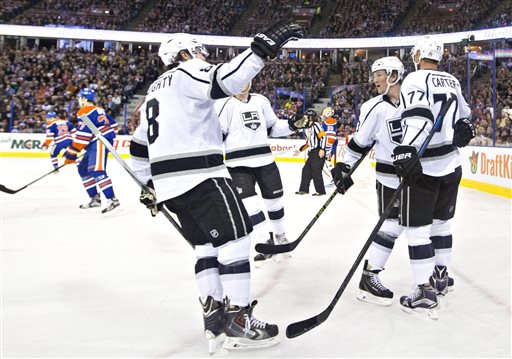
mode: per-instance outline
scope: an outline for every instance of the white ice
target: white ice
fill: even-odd
[[[154,218],[138,202],[139,188],[114,160],[110,158],[108,170],[123,210],[106,217],[99,209],[81,210],[77,207],[88,200],[74,166],[64,167],[58,175],[50,175],[14,195],[1,192],[1,357],[116,357],[208,357],[207,345],[203,335],[202,315],[194,278],[195,254],[162,214]],[[455,290],[445,298],[438,322],[413,318],[399,309],[398,297],[411,292],[412,280],[405,238],[399,238],[381,279],[395,294],[392,307],[382,307],[360,302],[355,298],[361,273],[360,266],[327,321],[304,335],[289,340],[284,334],[287,325],[320,313],[328,306],[378,220],[373,169],[367,163],[356,171],[354,187],[344,196],[338,195],[289,258],[252,271],[252,298],[260,300],[254,312],[258,319],[280,324],[279,346],[253,351],[231,353],[219,352],[216,357],[478,357],[511,357],[511,199],[461,187],[454,225],[454,249],[450,274],[455,280]],[[285,186],[285,207],[289,239],[297,237],[329,197],[296,196],[302,164],[278,162]],[[0,183],[15,190],[52,169],[48,158],[4,158],[0,160]]]

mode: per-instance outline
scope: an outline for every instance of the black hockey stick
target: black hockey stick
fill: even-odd
[[[256,244],[255,248],[257,252],[265,254],[277,254],[289,252],[293,251],[303,239],[322,214],[332,201],[339,192],[335,190],[316,214],[296,240],[292,242],[284,244],[276,244],[262,243]],[[349,175],[353,173],[364,159],[369,151],[358,160],[350,170]]]
[[[31,185],[35,183],[49,175],[56,172],[63,167],[67,165],[68,164],[64,163],[51,171],[32,181],[24,186],[20,188],[15,190],[7,188],[7,187],[2,184],[0,184],[0,191],[3,192],[10,194],[14,194],[19,192]],[[84,155],[81,155],[77,157],[79,158]]]
[[[313,329],[323,323],[328,318],[344,291],[371,244],[375,236],[390,212],[398,196],[402,191],[406,182],[402,180],[392,196],[379,220],[364,245],[351,268],[331,302],[326,309],[319,314],[307,319],[287,325],[286,334],[287,338],[293,338],[301,335]],[[418,152],[418,160],[421,158],[435,133],[441,125],[443,119],[454,99],[450,97],[441,109],[434,125]]]
[[[103,136],[99,130],[86,115],[79,116],[82,120],[98,139],[99,141],[103,143],[112,154],[117,161],[126,171],[138,185],[143,191],[154,194],[154,190],[143,183],[139,180],[133,171],[125,161],[121,157],[114,148],[108,140]],[[164,215],[171,223],[182,236],[186,239],[182,231],[182,229],[179,225],[174,219],[165,207],[163,205],[158,207],[160,213],[161,211]],[[193,248],[193,246],[189,241],[189,243]]]

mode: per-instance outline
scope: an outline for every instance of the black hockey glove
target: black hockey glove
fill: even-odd
[[[469,144],[469,143],[476,135],[475,127],[471,121],[467,118],[460,118],[454,126],[453,144],[458,147],[464,147]]]
[[[271,59],[275,59],[277,56],[281,47],[291,40],[297,40],[305,35],[300,25],[293,22],[286,23],[282,22],[278,22],[265,31],[260,33],[256,34],[251,44],[251,48],[253,52],[264,60]]]
[[[312,119],[308,116],[304,116],[304,114],[302,113],[297,112],[297,114],[289,118],[288,121],[289,128],[293,131],[296,131],[300,129],[311,127],[313,123]]]
[[[338,162],[335,166],[331,171],[334,183],[336,187],[338,192],[345,195],[346,192],[354,183],[349,174],[351,167],[343,162]]]
[[[149,187],[150,191],[151,192],[148,192],[144,190],[142,190],[139,198],[139,201],[147,207],[150,211],[152,216],[156,216],[159,210],[157,205],[155,191],[154,193],[154,188],[152,180],[150,180],[147,185]]]
[[[397,175],[405,180],[407,184],[413,184],[422,173],[422,167],[418,157],[416,148],[413,146],[400,145],[402,146],[396,146],[393,152],[393,162]]]

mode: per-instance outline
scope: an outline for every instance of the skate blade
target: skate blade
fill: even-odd
[[[401,305],[401,309],[406,313],[412,315],[410,316],[416,317],[422,319],[433,320],[437,320],[439,317],[438,308],[439,304],[437,307],[428,309],[424,308],[419,308],[413,309],[405,307]]]
[[[101,211],[101,214],[106,217],[114,216],[118,214],[124,210],[118,206],[108,211],[104,212],[104,210]]]
[[[264,348],[274,346],[280,343],[280,340],[276,337],[258,340],[252,340],[247,338],[233,337],[227,337],[224,343],[223,348],[227,350],[234,351],[242,351],[256,349]]]
[[[392,304],[392,298],[383,298],[372,295],[372,294],[362,290],[361,289],[359,293],[356,297],[358,300],[369,303],[382,306],[391,306]]]
[[[211,331],[207,330],[206,332],[205,330],[205,335],[208,340],[208,347],[209,355],[211,356],[215,354],[220,351],[223,347],[224,342],[226,338],[225,332],[217,336],[214,335]]]

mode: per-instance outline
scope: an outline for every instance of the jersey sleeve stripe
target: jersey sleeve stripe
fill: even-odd
[[[425,120],[427,119],[433,122],[434,122],[434,117],[430,109],[429,109],[425,107],[413,107],[403,111],[402,116],[402,120],[406,120],[410,118],[422,118],[420,119]]]
[[[132,140],[130,147],[130,155],[138,158],[149,159],[148,148],[147,146],[137,143],[138,142]]]

